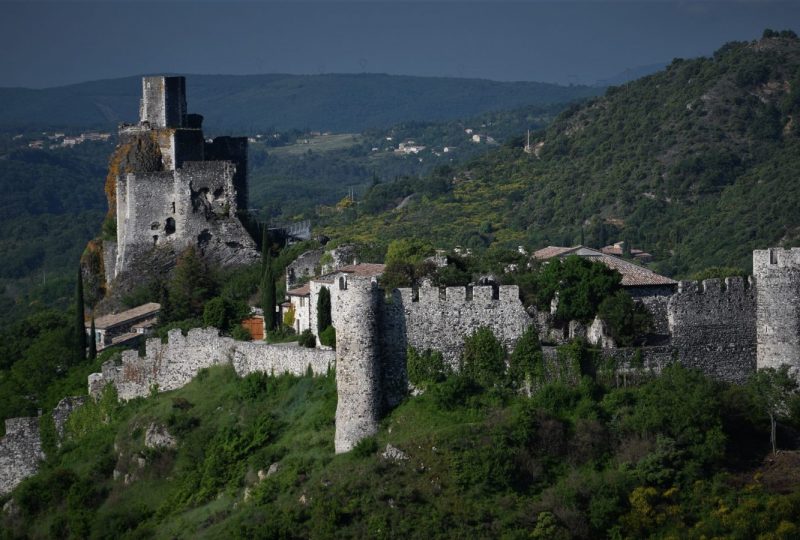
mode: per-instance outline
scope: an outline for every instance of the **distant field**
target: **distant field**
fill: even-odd
[[[337,134],[325,135],[303,139],[299,139],[296,143],[291,145],[269,149],[268,153],[279,156],[301,155],[310,150],[314,152],[325,152],[345,149],[356,145],[362,142],[362,138],[359,134],[345,133],[343,134]]]

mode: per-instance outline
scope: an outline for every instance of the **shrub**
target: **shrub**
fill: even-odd
[[[248,329],[241,325],[235,325],[231,331],[231,335],[235,340],[244,341],[251,341],[252,337]]]
[[[531,325],[523,334],[517,343],[515,348],[510,357],[509,362],[509,376],[511,384],[517,388],[527,388],[530,390],[533,385],[541,383],[544,377],[544,370],[541,346],[538,336],[538,332],[535,326]]]
[[[375,437],[366,437],[358,442],[355,446],[352,451],[353,456],[359,458],[365,458],[377,453],[379,446]]]
[[[463,374],[485,388],[494,386],[503,380],[505,372],[505,361],[506,353],[505,349],[488,327],[481,327],[465,340],[465,345],[461,360]]]
[[[320,342],[323,345],[335,348],[336,344],[336,332],[334,326],[329,326],[321,332],[319,336]]]
[[[444,381],[450,370],[446,365],[440,352],[427,350],[419,354],[413,347],[409,347],[407,351],[407,368],[409,381],[414,385],[418,387],[425,387],[431,383],[436,383]]]
[[[316,339],[310,329],[305,329],[300,335],[298,341],[298,345],[308,348],[312,348],[316,347]]]
[[[631,346],[637,341],[637,337],[641,337],[651,330],[652,324],[652,316],[642,304],[634,302],[627,292],[621,290],[603,300],[598,308],[598,316],[608,324],[610,333],[618,346]]]

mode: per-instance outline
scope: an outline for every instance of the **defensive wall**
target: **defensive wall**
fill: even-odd
[[[39,432],[39,417],[22,417],[22,418],[5,419],[6,433],[0,441],[0,497],[9,493],[23,480],[37,472],[40,462],[44,457],[42,450]]]
[[[201,369],[221,364],[231,364],[240,376],[255,372],[302,375],[309,370],[316,375],[324,375],[334,365],[334,351],[298,347],[295,343],[271,345],[263,342],[244,342],[221,336],[216,328],[198,328],[190,330],[185,337],[180,330],[170,330],[166,344],[157,338],[146,340],[146,354],[141,358],[136,350],[123,351],[119,365],[112,360],[102,365],[102,372],[90,375],[88,381],[90,395],[97,396],[107,384],[115,384],[120,399],[126,400],[149,395],[152,390],[167,391],[179,388],[189,383]]]
[[[724,279],[709,279],[701,282],[685,281],[679,283],[677,292],[669,299],[668,310],[669,333],[671,337],[670,344],[678,361],[685,366],[699,369],[708,375],[718,379],[733,382],[744,382],[756,369],[756,287],[752,278],[733,277]]]

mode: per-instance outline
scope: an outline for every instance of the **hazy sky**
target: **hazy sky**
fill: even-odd
[[[84,1],[62,0],[57,2],[0,0],[0,86],[44,87],[96,79],[157,72],[246,74],[278,72],[287,73],[379,72],[397,74],[476,77],[503,80],[529,80],[566,83],[594,83],[630,68],[711,53],[726,41],[757,39],[765,27],[800,31],[800,2],[718,0],[710,2],[684,1],[513,1],[493,0],[463,2],[458,0],[341,2],[337,1],[252,2],[168,0],[159,2],[127,0]]]

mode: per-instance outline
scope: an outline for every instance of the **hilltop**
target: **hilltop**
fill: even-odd
[[[660,271],[678,276],[713,265],[749,266],[750,251],[758,246],[794,244],[800,236],[800,217],[795,210],[800,200],[795,174],[800,166],[800,131],[796,118],[800,110],[800,42],[792,33],[772,34],[758,41],[727,43],[710,58],[675,60],[664,70],[621,87],[610,88],[604,96],[570,108],[531,140],[531,154],[523,151],[523,137],[456,170],[442,191],[442,177],[431,177],[418,192],[425,195],[397,210],[395,205],[409,194],[407,184],[381,184],[366,194],[361,208],[333,215],[327,230],[363,242],[418,234],[443,245],[460,244],[478,248],[494,243],[539,247],[550,244],[599,246],[623,238],[656,255]]]
[[[532,82],[499,82],[477,79],[439,78],[370,74],[348,75],[343,74],[301,75],[272,74],[268,75],[187,75],[188,97],[195,109],[203,111],[206,128],[213,133],[255,133],[270,129],[310,129],[341,132],[356,132],[416,120],[434,121],[469,117],[489,111],[532,105],[545,105],[598,95],[603,89],[584,86],[569,86]],[[19,88],[0,88],[0,102],[5,103],[0,115],[0,130],[24,129],[31,125],[62,128],[83,127],[114,128],[119,121],[130,122],[136,120],[141,87],[141,76],[134,76],[39,90]]]

